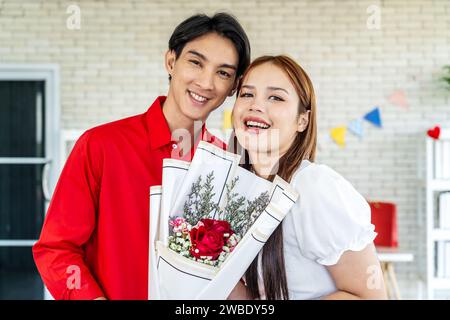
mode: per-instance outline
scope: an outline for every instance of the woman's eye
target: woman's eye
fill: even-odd
[[[250,93],[248,93],[244,92],[240,94],[240,97],[252,97],[254,96]]]
[[[276,96],[271,96],[270,95],[269,100],[282,101],[283,101],[285,100],[280,97]]]

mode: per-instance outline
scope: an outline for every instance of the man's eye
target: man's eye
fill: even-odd
[[[195,65],[200,65],[200,62],[196,60],[189,60],[189,62]]]
[[[271,96],[270,95],[269,100],[282,101],[283,101],[285,100],[280,97],[276,96]]]
[[[223,77],[227,78],[231,78],[231,75],[227,72],[223,71],[219,71],[219,74]]]
[[[252,97],[254,96],[250,93],[248,93],[244,92],[240,94],[240,97]]]

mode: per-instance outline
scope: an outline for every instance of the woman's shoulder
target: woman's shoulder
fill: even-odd
[[[341,180],[345,180],[345,178],[332,168],[328,165],[311,162],[307,160],[303,160],[299,168],[295,171],[291,180],[291,184],[295,187],[299,187],[303,186],[309,188],[320,187],[323,183],[327,184],[331,182],[335,182]]]
[[[303,164],[304,160],[301,165],[294,174],[291,183],[292,187],[300,194],[299,198],[303,208],[308,203],[314,207],[318,201],[323,206],[327,205],[332,206],[341,205],[345,202],[350,202],[355,203],[366,202],[363,197],[347,179],[328,165],[313,163],[308,161]]]
[[[296,203],[290,219],[304,256],[324,265],[333,265],[338,261],[342,253],[349,249],[356,251],[361,250],[362,244],[366,245],[374,239],[375,235],[373,226],[370,222],[370,207],[364,198],[346,179],[329,166],[321,164],[305,163],[298,170],[293,178],[292,184],[299,194],[299,198]]]

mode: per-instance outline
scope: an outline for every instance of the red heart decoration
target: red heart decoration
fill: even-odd
[[[433,129],[429,129],[427,132],[428,136],[436,140],[439,139],[440,133],[440,128],[439,126],[435,126]]]

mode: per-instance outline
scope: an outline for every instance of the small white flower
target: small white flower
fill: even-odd
[[[204,223],[202,221],[198,221],[197,225],[194,227],[198,227],[197,228],[201,226],[204,226]]]

